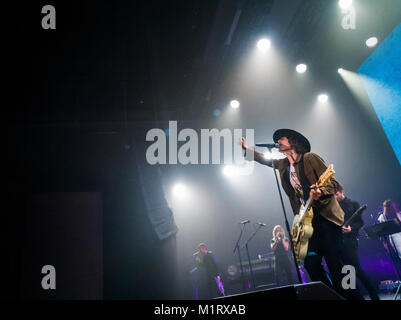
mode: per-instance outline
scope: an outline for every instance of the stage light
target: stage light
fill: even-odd
[[[338,3],[340,7],[340,8],[345,9],[349,8],[352,4],[352,0],[340,0]]]
[[[296,66],[296,70],[297,72],[302,74],[303,73],[307,70],[307,66],[304,64],[299,64]]]
[[[325,94],[320,94],[318,97],[318,101],[322,103],[326,103],[328,100],[328,96]]]
[[[182,198],[186,196],[187,194],[187,190],[186,186],[181,183],[177,183],[173,188],[173,192],[174,196]]]
[[[223,174],[226,176],[231,177],[236,175],[237,171],[235,167],[231,165],[226,165],[223,169]]]
[[[366,45],[369,47],[373,47],[378,43],[378,39],[376,37],[372,37],[366,40]]]
[[[272,153],[268,151],[267,150],[264,154],[264,158],[268,160],[272,159]]]
[[[339,68],[338,71],[339,74],[343,73],[344,69],[343,68]]]
[[[257,42],[257,47],[260,51],[265,52],[269,50],[271,46],[270,40],[269,40],[265,38],[262,39]]]
[[[234,109],[235,109],[239,108],[240,104],[239,101],[235,100],[233,100],[230,102],[230,106]]]

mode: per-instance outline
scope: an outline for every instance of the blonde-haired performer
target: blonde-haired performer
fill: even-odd
[[[270,243],[270,248],[274,251],[275,257],[275,278],[276,284],[281,283],[282,274],[285,273],[287,278],[287,284],[293,284],[293,279],[291,269],[291,263],[289,257],[289,239],[285,236],[285,232],[282,226],[276,225],[273,230],[273,237]]]

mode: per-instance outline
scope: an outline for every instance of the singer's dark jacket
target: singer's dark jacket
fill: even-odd
[[[305,202],[309,197],[310,186],[316,183],[327,167],[323,159],[315,153],[308,152],[299,155],[294,164],[295,171],[304,191]],[[338,182],[333,178],[331,182],[325,187],[321,188],[322,195],[318,201],[314,201],[312,205],[314,214],[319,214],[336,225],[341,226],[344,221],[344,213],[335,197],[335,187]],[[299,213],[301,203],[296,194],[290,182],[289,174],[290,164],[288,158],[274,160],[274,167],[279,171],[281,180],[282,187],[289,198],[294,215]],[[250,161],[254,160],[262,164],[272,167],[273,161],[265,158],[263,154],[251,148],[247,148],[245,154],[245,158]]]
[[[208,278],[215,279],[213,278],[219,275],[218,265],[217,267],[217,265],[212,252],[210,251],[208,251],[203,257],[202,262],[199,263],[199,262],[196,263],[198,267],[202,267],[205,270],[208,277]]]

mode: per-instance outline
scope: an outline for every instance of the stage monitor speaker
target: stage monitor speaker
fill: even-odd
[[[155,232],[160,240],[164,240],[176,234],[179,229],[175,223],[174,215],[168,204],[163,186],[162,175],[160,168],[156,166],[149,164],[147,160],[144,156],[147,152],[147,146],[143,143],[137,144],[135,153],[137,170],[143,198],[145,206],[144,208],[153,227]],[[145,141],[144,136],[138,135],[134,141]]]
[[[332,289],[321,282],[311,282],[313,283],[286,286],[269,289],[255,291],[223,297],[215,298],[225,300],[230,303],[251,300],[299,300],[344,300],[344,298],[338,294]]]

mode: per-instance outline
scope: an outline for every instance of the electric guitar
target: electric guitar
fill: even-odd
[[[349,226],[357,216],[360,216],[367,207],[366,203],[365,205],[364,205],[356,210],[348,220],[344,222],[342,226]]]
[[[292,241],[297,259],[300,260],[304,260],[306,256],[308,249],[308,244],[309,240],[313,234],[312,220],[313,218],[313,210],[312,208],[313,200],[310,196],[308,200],[303,206],[302,204],[299,213],[295,215],[292,227],[291,233]],[[328,184],[334,175],[333,165],[331,164],[319,178],[316,184],[316,188],[323,187]]]

